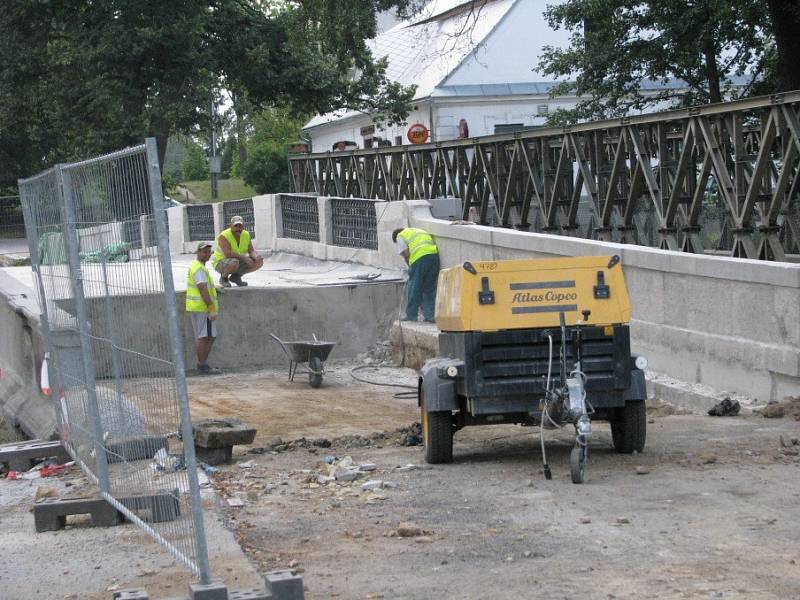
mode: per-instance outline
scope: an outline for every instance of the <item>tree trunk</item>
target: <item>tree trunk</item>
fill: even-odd
[[[709,36],[704,39],[703,47],[703,51],[706,69],[706,77],[708,82],[709,100],[712,103],[722,102],[720,78],[717,60],[716,46],[713,37]]]
[[[247,147],[245,131],[245,125],[244,120],[237,110],[235,108],[236,119],[237,145],[239,157],[239,170],[241,175],[247,160]]]
[[[800,0],[767,0],[767,4],[778,55],[777,66],[777,75],[779,90],[784,91],[800,89],[800,39]]]

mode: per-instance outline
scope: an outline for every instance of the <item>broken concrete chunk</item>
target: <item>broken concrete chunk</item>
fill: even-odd
[[[773,402],[768,404],[761,410],[761,414],[766,418],[783,418],[785,415],[785,408],[781,403]]]
[[[364,491],[369,491],[383,488],[384,482],[381,480],[370,480],[361,484],[361,489]]]
[[[412,522],[401,522],[396,529],[398,536],[407,538],[421,536],[423,533],[422,529]]]
[[[334,471],[333,475],[337,481],[353,481],[357,479],[363,475],[358,469],[345,467],[337,466]]]

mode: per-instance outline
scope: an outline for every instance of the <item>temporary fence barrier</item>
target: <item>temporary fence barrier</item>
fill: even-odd
[[[49,355],[50,386],[57,408],[62,440],[71,455],[98,487],[103,498],[157,541],[206,584],[211,579],[203,520],[182,349],[182,329],[179,319],[169,251],[165,210],[155,140],[149,139],[142,145],[72,164],[59,165],[36,176],[19,182],[31,259],[42,312],[42,323]]]

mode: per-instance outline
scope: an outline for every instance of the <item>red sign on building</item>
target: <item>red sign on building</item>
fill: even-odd
[[[407,135],[408,140],[413,144],[423,144],[428,140],[429,134],[427,127],[420,123],[415,123],[408,128]]]

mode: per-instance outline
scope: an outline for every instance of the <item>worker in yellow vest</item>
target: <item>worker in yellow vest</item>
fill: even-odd
[[[440,265],[438,249],[431,235],[422,229],[416,228],[401,228],[393,231],[392,238],[398,252],[404,259],[409,268],[408,275],[406,313],[404,320],[417,321],[419,309],[422,309],[424,320],[432,323],[435,319],[435,303],[437,282]]]
[[[212,266],[220,275],[219,283],[223,287],[231,287],[231,281],[238,286],[247,286],[247,282],[243,281],[242,276],[247,273],[260,269],[263,265],[263,258],[254,250],[250,234],[244,227],[243,217],[239,216],[233,216],[230,222],[230,226],[217,235],[216,240],[217,244],[212,259]]]
[[[205,265],[211,256],[212,245],[208,243],[199,243],[196,252],[196,259],[190,263],[187,277],[186,310],[190,317],[193,328],[198,365],[197,370],[200,375],[212,375],[221,374],[221,369],[209,366],[207,361],[217,334],[216,324],[219,308],[216,289],[211,275]]]

